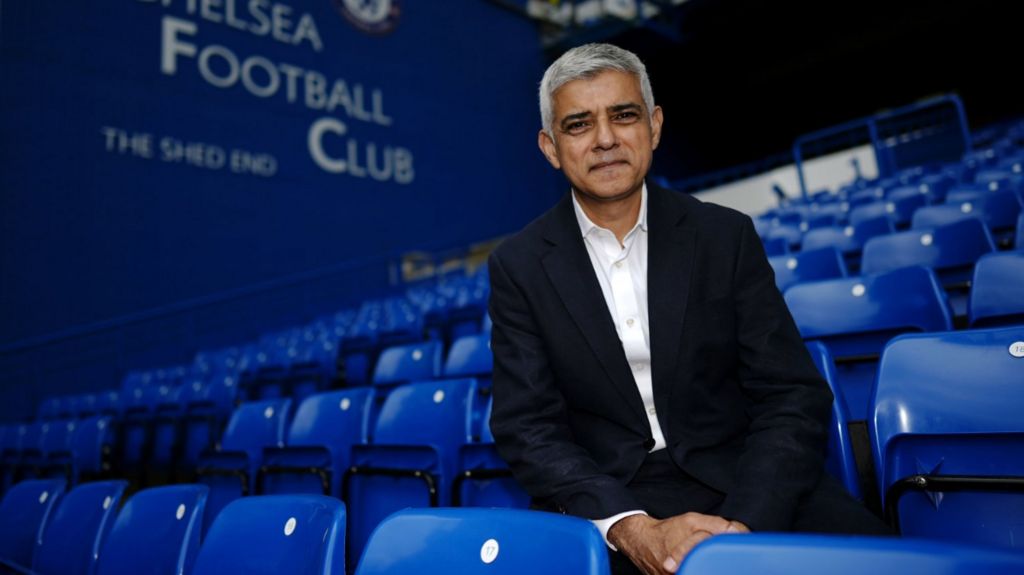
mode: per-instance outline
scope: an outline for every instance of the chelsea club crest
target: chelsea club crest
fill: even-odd
[[[359,29],[372,34],[384,34],[392,31],[397,24],[400,13],[399,0],[332,0],[333,4],[349,22]]]

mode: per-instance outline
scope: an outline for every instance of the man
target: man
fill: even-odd
[[[823,448],[832,395],[813,365],[785,305],[750,220],[743,214],[658,188],[644,182],[661,135],[663,112],[655,104],[644,66],[634,54],[613,46],[596,44],[572,49],[548,68],[539,88],[543,126],[537,141],[547,160],[567,177],[572,189],[556,206],[499,247],[490,259],[494,406],[490,424],[499,450],[528,494],[546,507],[593,520],[609,544],[614,572],[673,573],[692,546],[715,534],[787,530],[886,533],[885,526],[845,494],[837,482],[823,477]]]

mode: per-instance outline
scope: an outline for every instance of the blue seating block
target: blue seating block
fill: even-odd
[[[761,575],[818,575],[822,573],[833,575],[885,575],[910,574],[977,575],[981,573],[1024,573],[1024,555],[990,548],[931,541],[873,537],[849,537],[797,534],[745,534],[713,537],[697,546],[684,560],[678,571],[678,575],[743,575],[754,573]]]
[[[344,472],[349,468],[350,452],[353,445],[367,443],[374,392],[373,388],[354,388],[346,390],[319,394],[308,397],[300,404],[289,431],[285,447],[265,447],[259,474],[258,493],[312,493],[341,497],[341,483]]]
[[[601,535],[593,524],[580,518],[536,511],[500,509],[464,509],[409,509],[396,513],[383,522],[374,534],[356,571],[356,575],[396,575],[408,573],[427,575],[457,573],[467,575],[552,575],[571,574],[606,575],[610,574],[607,549]]]
[[[819,340],[826,344],[835,360],[837,380],[854,422],[867,419],[870,393],[875,377],[878,357],[886,342],[897,334],[916,331],[940,331],[953,329],[945,294],[932,271],[921,267],[908,267],[877,275],[821,281],[793,286],[785,293],[785,300],[805,340]]]
[[[442,344],[437,341],[427,341],[412,344],[390,347],[382,352],[377,362],[373,378],[374,386],[391,386],[409,382],[437,378],[441,373]]]
[[[769,262],[775,274],[775,282],[781,293],[795,284],[825,279],[837,278],[846,276],[846,266],[840,252],[833,247],[810,250],[806,250],[796,254],[770,257]]]
[[[412,383],[396,388],[386,399],[377,422],[372,444],[353,446],[352,467],[346,477],[345,498],[350,504],[350,558],[355,559],[375,526],[393,511],[406,507],[446,506],[450,504],[452,482],[457,468],[459,448],[471,441],[472,398],[476,392],[475,379]]]
[[[1003,325],[1024,325],[1024,250],[1019,251],[988,254],[980,258],[975,266],[969,305],[969,320],[972,327]]]
[[[152,488],[140,491],[130,498],[121,510],[100,552],[96,575],[180,575],[190,573],[199,549],[203,515],[208,490],[205,486],[185,484]]]
[[[36,542],[52,516],[55,508],[64,494],[65,484],[63,480],[52,479],[22,481],[8,490],[0,504],[0,560],[25,568],[31,567],[33,554]]]
[[[1024,549],[1024,487],[1024,386],[1024,326],[940,333],[903,335],[889,343],[882,357],[873,401],[872,442],[878,482],[890,521],[898,524],[903,535],[1001,545]]]
[[[223,509],[205,537],[191,575],[220,575],[230,573],[253,575],[341,575],[345,573],[345,506],[339,499],[317,495],[266,495],[238,499]]]
[[[115,480],[84,483],[72,489],[63,497],[37,542],[33,557],[32,570],[38,575],[91,575],[94,571],[98,557],[106,536],[112,527],[124,492],[128,485],[126,481]]]

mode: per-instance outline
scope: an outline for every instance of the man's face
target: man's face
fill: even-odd
[[[563,171],[575,190],[587,198],[602,201],[622,199],[639,190],[651,164],[653,151],[658,146],[662,122],[662,110],[656,106],[648,119],[638,79],[632,74],[609,69],[590,79],[575,80],[563,85],[553,94],[553,140],[543,129],[537,138],[541,149],[553,167]]]

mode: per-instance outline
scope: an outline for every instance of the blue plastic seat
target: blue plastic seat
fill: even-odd
[[[266,495],[238,499],[223,509],[206,535],[191,575],[220,575],[230,573],[253,575],[343,575],[345,571],[345,508],[343,502],[335,498],[317,495]]]
[[[978,327],[1002,325],[1024,325],[1024,251],[1013,251],[988,254],[980,258],[975,266],[969,305],[969,322],[972,327]]]
[[[877,480],[890,521],[905,535],[1003,545],[1024,550],[1021,519],[1024,515],[1024,388],[1024,326],[929,334],[916,334],[899,337],[887,345],[881,361],[875,393],[872,434]]]
[[[809,251],[829,247],[834,247],[842,253],[849,273],[856,273],[860,268],[861,256],[864,244],[871,238],[892,233],[894,229],[891,221],[886,217],[880,217],[862,221],[855,225],[849,225],[844,227],[822,228],[810,230],[804,237],[803,249]]]
[[[995,245],[989,232],[979,219],[970,218],[931,228],[921,228],[871,239],[865,246],[862,262],[862,272],[866,274],[882,273],[903,267],[919,265],[932,268],[949,295],[955,316],[964,318],[967,314],[967,301],[975,262],[983,255],[995,251]]]
[[[199,549],[203,515],[208,490],[206,486],[185,484],[152,488],[140,491],[131,497],[121,510],[99,554],[96,575],[181,575],[190,573]]]
[[[466,378],[474,378],[477,382],[477,395],[474,400],[472,431],[474,438],[480,438],[482,433],[481,427],[487,421],[484,412],[489,404],[487,400],[490,395],[493,366],[493,355],[490,348],[490,332],[480,334],[465,336],[458,339],[453,343],[445,362],[443,373],[444,377],[449,379]]]
[[[306,398],[299,406],[289,430],[285,447],[265,447],[259,474],[257,493],[313,493],[341,497],[341,484],[344,473],[349,466],[352,445],[367,443],[374,392],[373,388],[354,388],[346,390],[319,394]]]
[[[568,574],[605,575],[610,573],[605,543],[594,524],[580,518],[537,511],[463,508],[459,509],[406,509],[387,518],[374,533],[359,564],[356,575],[395,575],[409,573],[434,574],[545,575]]]
[[[415,381],[433,379],[440,376],[442,363],[442,344],[437,341],[427,341],[412,344],[390,347],[381,353],[374,371],[373,382],[375,386],[392,386]]]
[[[70,486],[76,485],[82,482],[98,478],[110,472],[112,468],[112,453],[115,443],[113,421],[110,416],[95,416],[78,421],[70,442],[69,449],[70,460],[66,463],[66,472]],[[56,459],[61,462],[58,458],[51,455],[51,461]]]
[[[464,444],[459,450],[459,461],[458,472],[452,484],[452,506],[480,507],[528,508],[531,499],[515,480],[507,464],[498,454],[489,424],[493,400],[487,402],[483,415],[483,423],[479,442]]]
[[[714,536],[695,547],[682,563],[678,575],[818,575],[824,573],[832,575],[897,575],[920,574],[969,575],[1024,572],[1024,555],[991,548],[931,541],[873,537],[847,537],[800,534],[754,534]]]
[[[915,210],[927,204],[927,196],[911,188],[910,193],[906,191],[890,194],[888,199],[877,201],[857,207],[850,213],[849,224],[855,225],[869,219],[884,217],[889,219],[897,230],[909,229]]]
[[[452,482],[457,468],[459,449],[471,441],[471,409],[476,383],[472,378],[408,384],[394,389],[384,403],[377,422],[372,445],[353,445],[352,466],[346,476],[345,499],[350,505],[350,558],[356,559],[372,529],[389,514],[404,507],[446,506],[450,504]]]
[[[799,253],[785,256],[777,256],[769,258],[769,262],[775,274],[775,281],[778,288],[782,293],[794,284],[826,279],[846,277],[846,267],[842,256],[836,248],[822,248],[814,250],[806,250]]]
[[[765,235],[765,241],[768,242],[780,239],[784,241],[788,250],[796,250],[800,249],[803,233],[798,224],[794,225],[781,225],[770,228]]]
[[[60,398],[55,396],[51,396],[44,399],[40,403],[36,413],[37,420],[50,420],[59,418],[60,406]]]
[[[126,481],[115,480],[83,483],[69,491],[61,500],[38,540],[34,551],[32,569],[37,575],[90,575],[94,572],[98,556],[106,537],[113,525],[124,492],[128,485]]]
[[[1016,232],[1015,249],[1020,250],[1024,250],[1024,212],[1023,210],[1018,218]]]
[[[36,542],[41,532],[46,526],[65,490],[64,480],[55,479],[26,480],[10,488],[0,502],[0,560],[25,568],[31,567],[33,554]]]
[[[908,267],[877,275],[821,281],[793,286],[785,293],[785,299],[804,339],[808,341],[818,340],[826,344],[836,363],[836,379],[853,421],[867,420],[870,393],[875,377],[878,358],[886,342],[899,333],[919,331],[941,331],[953,329],[945,294],[932,271],[921,267]]]
[[[242,403],[233,413],[217,450],[204,452],[201,456],[197,473],[197,482],[207,485],[210,489],[206,507],[205,526],[209,526],[223,507],[233,500],[255,492],[256,478],[260,467],[264,447],[283,447],[291,404],[291,399],[271,399]]]
[[[818,340],[807,343],[808,350],[817,368],[828,384],[834,395],[825,463],[826,469],[831,475],[841,482],[851,495],[860,500],[864,499],[849,426],[850,416],[842,393],[836,381],[834,362],[825,345]]]
[[[995,192],[988,192],[953,202],[948,198],[946,204],[922,207],[915,212],[912,223],[912,229],[931,228],[967,218],[978,218],[982,220],[1001,244],[1008,247],[1007,238],[1012,239],[1013,228],[1021,211],[1021,199],[1011,190],[1005,189]]]
[[[237,378],[232,374],[213,373],[201,378],[196,378],[182,385],[180,396],[184,411],[181,424],[181,434],[178,446],[178,465],[181,475],[190,478],[198,464],[200,456],[204,451],[212,449],[221,436],[221,432],[232,412],[238,395]]]

